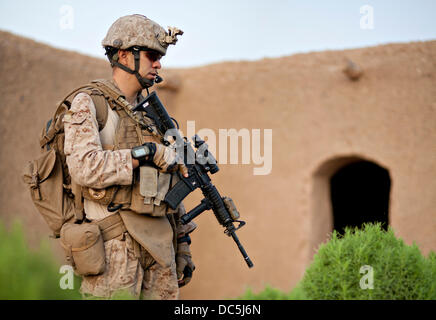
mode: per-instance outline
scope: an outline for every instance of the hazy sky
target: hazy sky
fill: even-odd
[[[119,17],[127,14],[138,13],[144,14],[164,27],[175,26],[186,32],[180,37],[176,46],[171,46],[162,61],[164,66],[173,67],[189,67],[230,60],[254,60],[266,57],[279,57],[301,52],[361,47],[393,42],[403,42],[436,39],[436,0],[313,0],[309,1],[283,0],[221,0],[217,1],[183,0],[148,1],[124,0],[107,0],[103,1],[91,0],[48,0],[38,1],[16,0],[12,1],[0,0],[0,29],[10,31],[58,47],[72,50],[98,57],[105,58],[101,42],[111,24]]]

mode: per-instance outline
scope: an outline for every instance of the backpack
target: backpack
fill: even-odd
[[[67,95],[57,106],[55,114],[47,123],[42,130],[40,137],[40,145],[42,153],[39,157],[34,160],[28,162],[24,169],[23,175],[23,179],[30,192],[32,200],[37,209],[53,232],[55,238],[59,238],[61,228],[65,222],[75,222],[83,220],[83,206],[81,194],[79,186],[71,182],[71,178],[69,173],[64,152],[64,137],[65,139],[64,126],[62,120],[65,114],[71,108],[71,102],[76,95],[81,92],[87,93],[91,96],[96,108],[97,121],[99,126],[99,132],[103,129],[106,123],[108,115],[108,109],[105,96],[108,97],[107,90],[102,90],[104,85],[98,81],[93,81],[90,84],[77,88]]]

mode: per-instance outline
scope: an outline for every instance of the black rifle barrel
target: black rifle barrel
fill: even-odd
[[[235,232],[233,230],[230,234],[237,245],[243,257],[249,268],[251,268],[253,267],[253,263],[249,257],[248,256],[244,248],[240,242]]]

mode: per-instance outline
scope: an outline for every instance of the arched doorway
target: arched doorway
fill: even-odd
[[[330,193],[333,217],[333,228],[342,234],[346,226],[355,227],[360,227],[363,223],[370,222],[381,222],[383,226],[386,230],[388,225],[389,199],[391,181],[387,170],[372,162],[366,161],[359,161],[344,166],[337,170],[330,179]]]
[[[359,155],[354,154],[335,157],[323,161],[315,170],[312,175],[310,210],[311,216],[311,249],[309,253],[309,261],[320,244],[328,240],[334,228],[341,232],[344,226],[360,226],[362,222],[381,221],[387,227],[389,220],[389,199],[391,184],[391,179],[388,170],[372,159]]]

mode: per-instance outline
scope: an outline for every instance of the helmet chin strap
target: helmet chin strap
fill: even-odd
[[[112,61],[113,65],[115,65],[125,71],[131,74],[135,75],[138,81],[142,88],[142,89],[146,89],[154,85],[155,81],[153,80],[147,79],[146,77],[142,77],[139,73],[140,63],[140,50],[137,48],[133,47],[132,49],[132,53],[134,57],[135,63],[135,69],[133,70],[120,63],[117,61]]]

